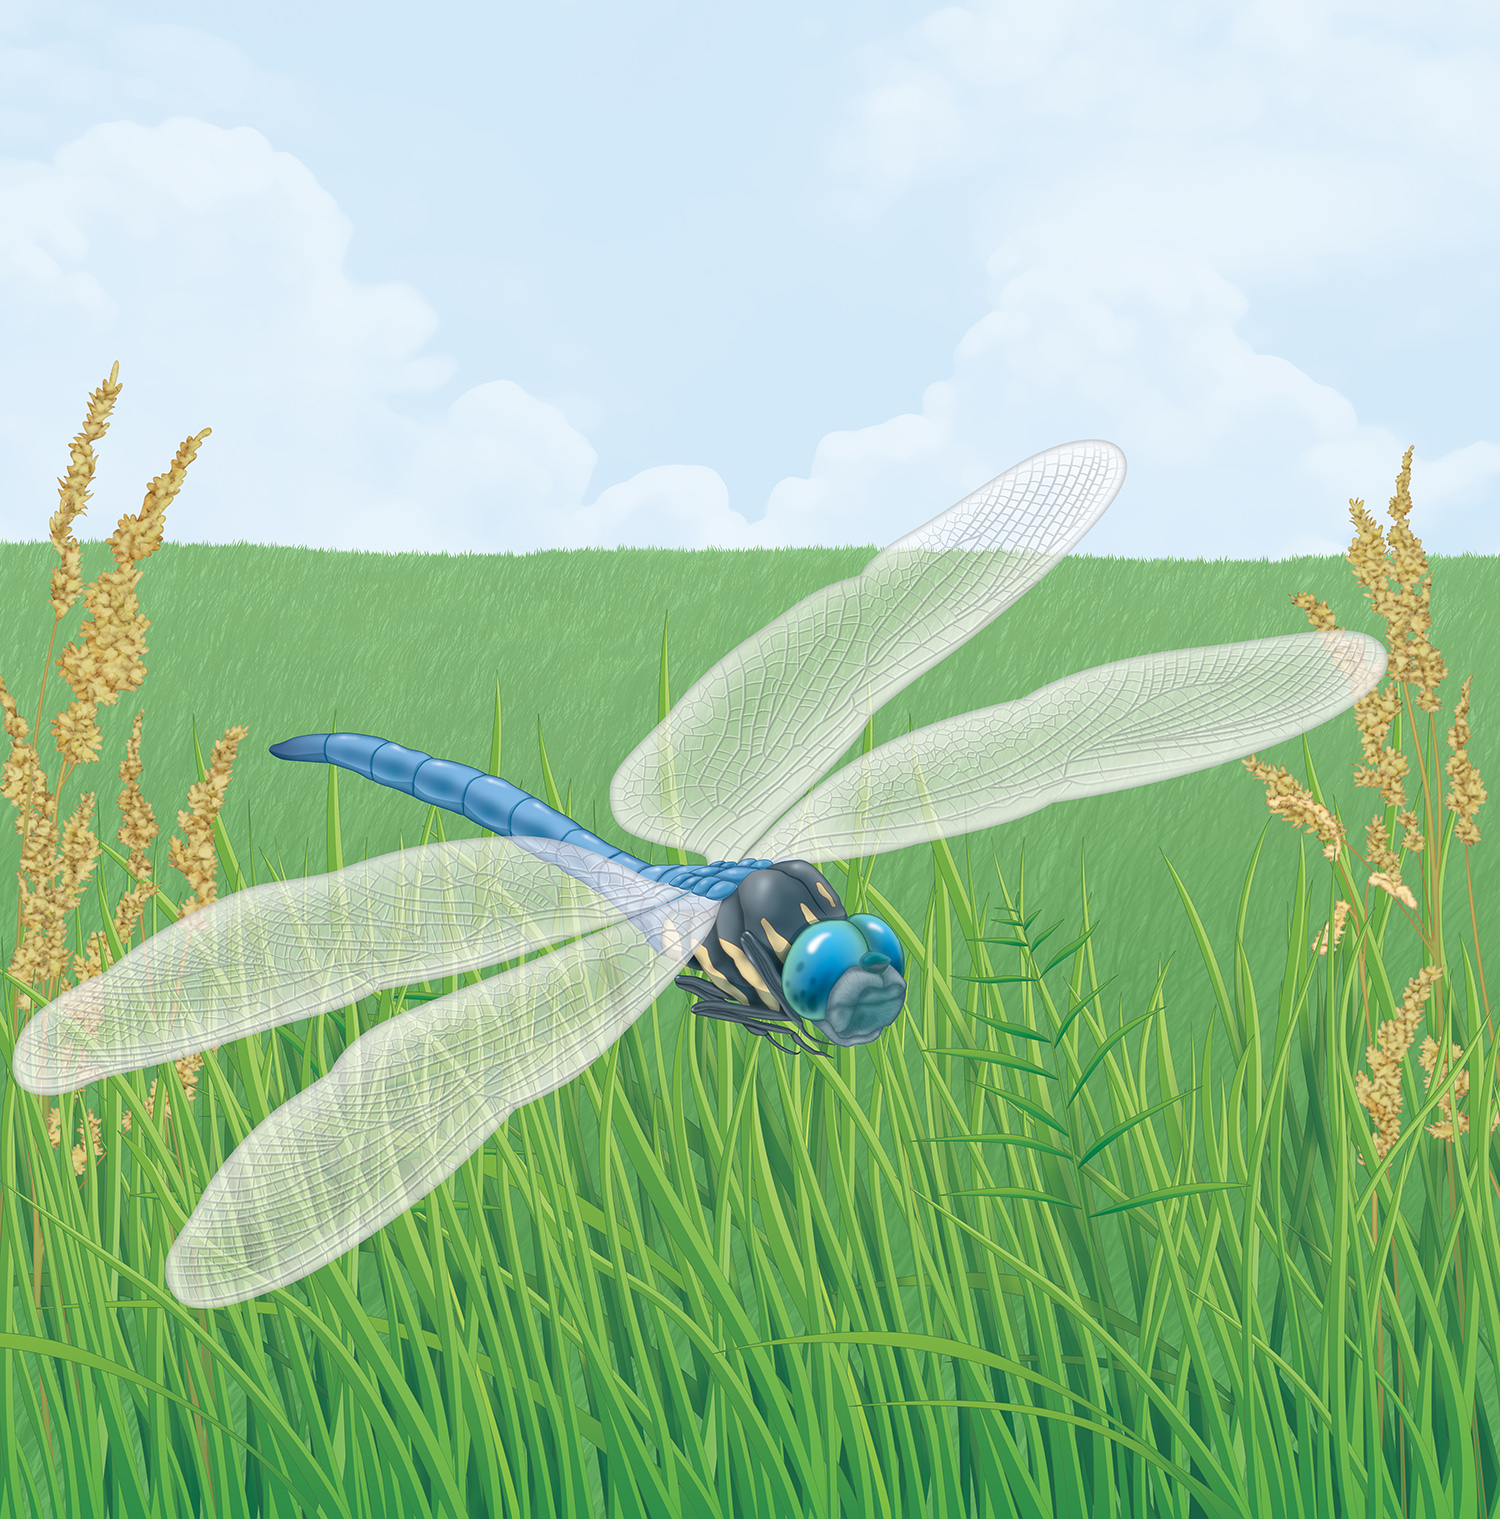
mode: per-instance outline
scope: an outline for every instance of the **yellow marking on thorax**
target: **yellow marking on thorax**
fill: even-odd
[[[784,961],[790,948],[790,942],[780,935],[764,916],[760,922],[765,937],[779,958]]]
[[[725,978],[713,965],[705,945],[701,945],[694,951],[694,960],[721,992],[744,1005],[748,1005],[748,1000],[743,993]]]

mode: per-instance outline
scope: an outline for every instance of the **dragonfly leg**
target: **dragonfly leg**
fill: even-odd
[[[796,1016],[778,993],[782,985],[782,967],[772,954],[755,933],[747,929],[741,934],[741,945],[764,982],[776,997],[780,1011],[776,1017]]]
[[[765,1038],[781,1051],[794,1056],[798,1051],[781,1042],[775,1035],[783,1034],[793,1039],[802,1050],[816,1055],[826,1055],[828,1051],[815,1048],[800,1036],[796,1030],[745,1018],[740,1014],[715,1007],[705,1008],[700,1003],[693,1011],[708,1018],[736,1023],[747,1031]]]
[[[828,1053],[807,1042],[796,1027],[788,1026],[792,1021],[800,1025],[802,1020],[787,1010],[776,1012],[766,1009],[752,1008],[724,998],[702,977],[685,974],[676,978],[676,985],[696,998],[692,1011],[706,1017],[738,1024],[748,1032],[769,1039],[777,1048],[794,1055],[797,1051],[781,1043],[774,1035],[780,1034],[789,1037],[804,1051],[815,1054]]]

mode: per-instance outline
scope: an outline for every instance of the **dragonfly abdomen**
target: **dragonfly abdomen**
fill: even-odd
[[[503,837],[540,837],[570,844],[615,862],[647,878],[717,900],[727,898],[752,870],[767,867],[771,861],[715,862],[708,865],[652,865],[602,839],[566,815],[504,779],[457,762],[440,759],[370,734],[339,733],[302,735],[271,746],[270,753],[279,759],[332,764],[456,814]]]
[[[611,845],[549,805],[507,781],[458,762],[437,758],[376,736],[352,733],[302,735],[270,747],[276,758],[332,764],[465,817],[476,824],[504,837],[545,837],[590,850],[638,872],[649,870],[646,862]]]

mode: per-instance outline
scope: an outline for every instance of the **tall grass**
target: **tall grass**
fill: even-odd
[[[1288,940],[1282,965],[1252,964],[1243,947],[1260,844],[1250,854],[1232,945],[1213,946],[1185,882],[1177,882],[1216,994],[1186,1052],[1167,1040],[1165,968],[1144,1006],[1109,1009],[1107,962],[1080,870],[1078,919],[1066,930],[1003,875],[993,907],[940,843],[925,913],[909,921],[882,895],[868,862],[846,862],[846,906],[880,912],[903,936],[911,988],[906,1015],[872,1048],[791,1060],[733,1030],[654,1005],[606,1057],[568,1086],[520,1111],[441,1188],[343,1260],[251,1304],[189,1311],[163,1287],[164,1254],[218,1162],[267,1112],[323,1074],[357,1033],[458,982],[410,988],[204,1054],[192,1102],[179,1067],[115,1078],[66,1102],[66,1132],[91,1105],[108,1149],[54,1150],[38,1102],[7,1082],[1,1114],[5,1459],[0,1514],[669,1515],[1479,1514],[1496,1512],[1495,1051],[1478,948],[1439,920],[1443,873],[1483,793],[1467,761],[1467,706],[1450,731],[1450,818],[1444,824],[1433,713],[1416,757],[1422,796],[1392,801],[1360,860],[1309,763],[1307,788],[1271,772],[1274,811],[1326,833],[1332,859],[1284,884]],[[1392,656],[1392,687],[1359,717],[1367,738],[1396,692],[1403,709],[1365,763],[1391,789],[1431,664]],[[327,868],[344,865],[336,772],[329,771]],[[1397,584],[1392,640],[1425,638]],[[247,879],[215,818],[214,840],[231,891]],[[1429,1066],[1409,1055],[1421,1015],[1434,1036]],[[7,981],[6,1065],[23,993]],[[1419,937],[1418,961],[1393,931],[1403,908]],[[489,768],[501,765],[498,695]],[[1421,895],[1400,878],[1418,856]]]

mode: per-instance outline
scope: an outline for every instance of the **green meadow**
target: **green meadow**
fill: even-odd
[[[1241,765],[1051,808],[990,832],[825,868],[846,902],[896,925],[909,962],[907,1011],[876,1046],[795,1059],[662,995],[611,1052],[566,1087],[515,1113],[451,1180],[344,1259],[247,1305],[193,1311],[163,1286],[165,1253],[211,1175],[252,1126],[325,1072],[356,1034],[459,982],[408,988],[175,1063],[109,1080],[58,1103],[4,1083],[3,1160],[0,1516],[1003,1515],[1475,1515],[1500,1513],[1500,1254],[1495,1043],[1484,973],[1499,964],[1493,844],[1455,837],[1447,740],[1462,683],[1471,676],[1469,759],[1493,781],[1497,559],[1434,559],[1431,638],[1448,665],[1431,717],[1408,684],[1393,734],[1424,847],[1395,850],[1412,905],[1369,884],[1367,821],[1397,833],[1397,807],[1352,782],[1362,748],[1352,712],[1258,758],[1287,769],[1347,830],[1340,858],[1267,808],[1266,789]],[[860,572],[877,548],[759,552],[633,550],[448,557],[177,544],[166,541],[140,563],[146,678],[97,709],[98,757],[71,769],[55,818],[92,790],[100,854],[66,923],[69,951],[119,953],[111,918],[126,887],[117,776],[139,712],[141,790],[160,825],[139,938],[175,916],[193,885],[168,862],[167,840],[226,729],[246,727],[213,828],[219,894],[480,830],[345,772],[272,760],[267,745],[305,732],[362,731],[501,774],[647,859],[664,856],[612,826],[609,778],[671,702],[736,644],[814,590]],[[1073,558],[876,716],[865,742],[1019,696],[1070,672],[1143,652],[1305,630],[1290,594],[1311,591],[1354,630],[1387,634],[1341,558],[1223,563]],[[60,552],[43,542],[0,545],[0,674],[33,736],[52,784],[60,760],[47,725],[70,699],[55,662],[85,615],[75,602],[55,626],[47,586]],[[4,1069],[27,1013],[20,974],[5,981]],[[1377,1132],[1362,1082],[1382,1073],[1400,1128]],[[116,563],[96,539],[80,545],[84,582]],[[0,929],[11,965],[20,894],[6,890]],[[0,880],[15,880],[22,840],[0,835]],[[1419,1057],[1427,1035],[1458,1051],[1430,1070]],[[913,527],[950,503],[912,503]]]

